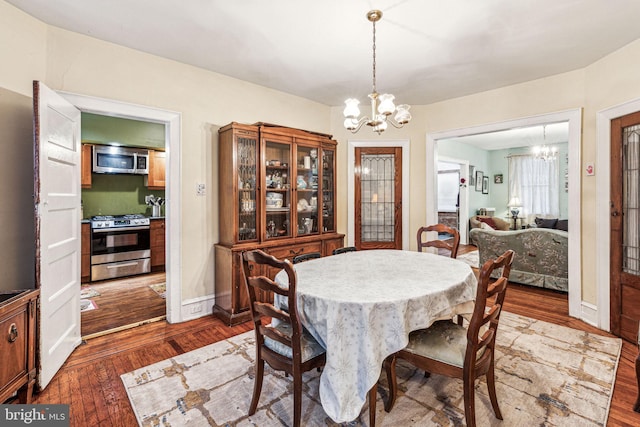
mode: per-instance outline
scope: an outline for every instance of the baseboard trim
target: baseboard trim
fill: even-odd
[[[212,315],[215,302],[215,295],[208,295],[201,297],[195,298],[183,301],[181,307],[181,318],[183,322],[186,321],[192,320],[209,315]]]
[[[596,305],[582,301],[581,304],[581,320],[595,327],[600,328],[598,318],[598,309]]]

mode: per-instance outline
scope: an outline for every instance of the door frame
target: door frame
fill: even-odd
[[[569,289],[568,293],[569,315],[583,320],[593,325],[596,323],[596,309],[592,305],[582,301],[582,283],[581,276],[582,268],[581,245],[581,182],[580,178],[582,121],[582,108],[574,109],[498,122],[441,132],[427,133],[426,138],[426,171],[431,169],[432,173],[426,173],[426,211],[427,223],[434,223],[437,219],[437,194],[436,187],[438,154],[437,145],[437,140],[491,132],[555,122],[568,122],[569,132],[568,142],[569,162],[569,207],[568,216],[573,232],[569,231],[568,244],[568,253]]]
[[[181,113],[107,99],[61,91],[57,92],[83,112],[121,118],[161,123],[165,125],[165,149],[167,156],[168,173],[166,175],[166,235],[166,318],[169,323],[178,323],[183,321],[181,307],[181,282],[180,278],[181,266],[181,194],[180,189]]]
[[[410,140],[389,140],[383,141],[361,140],[348,140],[348,150],[347,197],[348,202],[347,211],[347,246],[353,246],[355,243],[355,208],[354,204],[355,190],[354,178],[355,168],[355,151],[356,147],[362,148],[377,147],[402,147],[402,246],[403,250],[408,250],[410,245],[409,238],[410,184]]]
[[[460,243],[468,244],[468,234],[466,225],[469,219],[468,212],[469,188],[469,169],[470,161],[445,156],[441,156],[437,159],[442,162],[458,164],[460,168],[460,178],[465,178],[466,185],[459,187],[460,194],[458,210],[458,215],[460,239]]]
[[[610,229],[610,201],[611,197],[610,188],[611,178],[610,158],[611,120],[640,110],[640,99],[636,99],[596,112],[596,150],[595,159],[604,159],[595,165],[598,170],[596,174],[596,202],[596,281],[598,316],[598,327],[610,332],[610,318],[611,314],[610,305],[610,240],[611,236]]]

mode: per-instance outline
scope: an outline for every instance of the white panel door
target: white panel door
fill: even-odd
[[[80,170],[80,111],[59,95],[39,82],[34,81],[34,156],[36,227],[36,284],[40,288],[39,347],[40,362],[38,384],[41,389],[47,385],[71,353],[80,343],[80,261],[81,257]]]

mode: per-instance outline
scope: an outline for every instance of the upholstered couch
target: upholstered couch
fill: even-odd
[[[509,249],[514,250],[515,254],[510,275],[510,281],[540,287],[568,292],[568,232],[560,230],[545,228],[533,228],[510,231],[504,231],[475,228],[470,231],[470,237],[478,247],[480,265],[490,258],[494,258],[502,254]]]
[[[469,229],[482,228],[488,229],[490,227],[497,230],[501,230],[505,231],[510,229],[510,224],[509,222],[497,217],[480,215],[474,215],[469,220]],[[469,236],[470,243],[475,244],[471,235]]]

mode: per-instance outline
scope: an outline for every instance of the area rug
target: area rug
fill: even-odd
[[[479,251],[475,250],[476,251],[466,253],[461,255],[459,255],[455,258],[466,263],[472,267],[478,268],[479,266]]]
[[[102,295],[101,294],[101,293],[90,286],[85,285],[81,287],[80,299],[87,299]]]
[[[81,312],[84,312],[94,310],[98,308],[98,307],[94,300],[82,299],[81,298],[80,303]]]
[[[149,285],[150,288],[155,292],[162,298],[166,298],[166,283],[159,283],[161,284],[157,284]]]
[[[502,316],[497,338],[496,367],[497,393],[504,421],[494,418],[484,379],[477,382],[475,406],[478,426],[601,426],[606,423],[621,346],[621,340],[596,335],[504,312]],[[266,367],[262,393],[256,414],[252,416],[247,415],[252,393],[254,372],[254,335],[252,331],[122,375],[122,379],[140,426],[292,426],[292,379]],[[391,413],[384,412],[382,398],[387,399],[387,384],[383,374],[378,387],[377,426],[464,426],[463,392],[462,382],[436,375],[425,378],[423,373],[400,361],[397,369],[400,392]],[[318,372],[312,371],[304,375],[302,414],[304,426],[337,426],[323,411],[318,398]],[[368,410],[365,404],[359,419],[345,425],[368,425]]]

